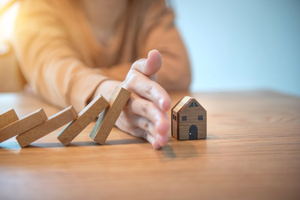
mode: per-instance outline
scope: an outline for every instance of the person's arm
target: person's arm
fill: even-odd
[[[20,64],[23,73],[35,93],[53,104],[61,107],[65,107],[72,104],[78,112],[86,106],[88,101],[91,97],[99,84],[108,78],[102,74],[101,69],[94,69],[87,67],[80,55],[72,45],[60,19],[56,15],[55,11],[47,1],[23,1],[21,4],[20,12],[15,25],[15,35],[14,48]]]
[[[150,6],[145,15],[138,38],[138,57],[145,58],[137,61],[133,64],[126,77],[122,82],[110,80],[105,81],[99,86],[94,95],[101,93],[106,97],[110,96],[112,90],[116,85],[120,85],[133,92],[127,104],[117,121],[116,124],[120,129],[135,136],[141,137],[150,142],[156,150],[163,146],[168,142],[168,132],[170,124],[166,111],[170,108],[171,102],[170,98],[165,89],[170,90],[187,90],[190,84],[191,75],[190,74],[190,68],[187,54],[178,32],[173,23],[174,16],[172,11],[166,8],[164,1],[152,1],[152,6]],[[153,51],[147,52],[152,49],[156,49],[160,51]]]
[[[168,8],[164,0],[155,0],[150,4],[152,4],[145,14],[145,19],[143,20],[141,32],[138,37],[139,57],[143,58],[147,57],[148,52],[153,49],[157,49],[161,53],[163,62],[162,63],[162,67],[158,73],[158,83],[162,86],[167,90],[188,90],[190,85],[191,79],[191,75],[189,59],[184,45],[177,29],[174,23],[174,14],[171,8]]]
[[[149,142],[156,150],[163,146],[168,142],[168,132],[170,124],[166,111],[169,110],[171,103],[170,97],[164,88],[156,82],[157,78],[156,74],[161,69],[162,63],[162,58],[160,53],[156,50],[153,50],[148,53],[147,59],[141,59],[135,62],[131,67],[124,81],[108,80],[100,84],[94,95],[94,97],[100,93],[102,95],[108,99],[116,85],[119,85],[132,92],[129,100],[119,117],[115,125],[122,130],[134,136],[143,138]]]
[[[136,58],[146,58],[149,51],[156,49],[159,51],[162,57],[162,66],[160,70],[157,74],[158,78],[157,82],[168,91],[173,90],[188,90],[191,82],[191,72],[189,60],[187,52],[177,29],[174,23],[174,14],[172,10],[165,5],[165,0],[142,0],[135,3],[134,11],[135,15],[128,24],[131,29],[128,34],[135,35],[136,33],[136,41],[133,42],[136,44]],[[120,81],[124,80],[130,68],[133,63],[123,63],[118,65],[103,69],[103,73],[108,76]],[[131,25],[132,22],[135,25]]]
[[[116,124],[120,129],[135,136],[141,137],[150,142],[156,150],[163,146],[168,142],[168,132],[170,124],[166,111],[170,108],[171,102],[170,97],[165,90],[187,90],[190,84],[191,78],[189,61],[186,51],[179,35],[173,23],[174,17],[173,12],[166,8],[164,1],[159,1],[152,1],[152,6],[150,6],[145,15],[138,38],[138,57],[148,59],[142,59],[135,62],[131,67],[124,81],[119,81],[109,80],[105,81],[99,86],[94,95],[95,96],[99,93],[103,94],[105,97],[109,97],[113,89],[116,85],[120,85],[133,92],[130,99],[117,121]],[[149,51],[155,49],[160,51]]]

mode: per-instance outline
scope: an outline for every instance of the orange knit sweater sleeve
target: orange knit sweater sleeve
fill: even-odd
[[[65,107],[72,104],[78,112],[86,106],[87,102],[92,95],[99,84],[108,78],[102,74],[101,69],[97,69],[86,66],[78,52],[73,46],[69,39],[69,37],[62,27],[62,23],[53,9],[46,1],[23,1],[15,25],[14,47],[22,72],[35,93],[51,103],[60,107]]]
[[[174,19],[175,17],[172,8],[168,7],[165,0],[154,0],[151,6],[147,10],[143,20],[142,27],[138,39],[139,53],[139,57],[145,57],[149,51],[149,50],[156,49],[161,53],[163,62],[161,70],[158,73],[158,83],[162,85],[166,90],[188,90],[191,80],[191,75],[189,59],[184,45],[180,35],[174,23]]]
[[[131,65],[136,59],[146,58],[149,51],[153,49],[159,50],[162,55],[163,63],[162,67],[158,74],[158,83],[168,90],[188,89],[191,79],[190,68],[187,53],[179,34],[174,24],[174,15],[172,10],[167,7],[164,0],[131,0],[124,17],[126,25],[124,32],[117,32],[116,37],[120,47],[111,52],[98,46],[97,41],[90,25],[82,12],[82,4],[75,4],[81,1],[72,1],[62,0],[58,1],[38,0],[22,0],[20,10],[15,25],[14,48],[23,74],[35,93],[52,104],[62,107],[73,105],[78,112],[84,108],[98,86],[104,81],[108,79],[124,80]],[[95,24],[103,24],[106,19],[101,19]],[[123,26],[117,23],[111,26]],[[109,58],[114,54],[114,59]]]

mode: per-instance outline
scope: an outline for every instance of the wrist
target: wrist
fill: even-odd
[[[106,99],[109,100],[109,98],[111,95],[115,87],[121,83],[120,81],[112,80],[106,80],[104,81],[99,85],[95,91],[93,96],[92,99],[93,99],[100,94]]]

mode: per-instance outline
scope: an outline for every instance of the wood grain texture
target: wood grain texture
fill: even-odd
[[[180,140],[203,139],[205,139],[207,135],[207,113],[205,109],[196,99],[192,97],[186,96],[181,100],[173,107],[171,111],[172,115],[171,114],[172,124],[171,123],[172,131],[172,136],[177,139]]]
[[[48,134],[64,125],[77,118],[77,114],[73,106],[71,106],[67,108],[50,117],[49,119],[40,125],[36,127],[17,136],[16,139],[22,148],[27,146],[31,143],[35,141]]]
[[[179,118],[178,113],[179,109],[184,106],[184,104],[188,102],[190,98],[187,96],[185,96],[174,105],[171,110],[171,135],[178,140],[179,140],[179,128],[178,130],[179,125],[178,116]]]
[[[0,129],[12,123],[13,122],[17,121],[19,119],[17,115],[14,110],[15,109],[11,109],[0,115]]]
[[[104,144],[110,132],[118,118],[120,114],[127,102],[130,96],[131,92],[130,92],[123,88],[119,86],[117,86],[111,96],[109,100],[110,106],[106,108],[104,112],[102,112],[97,121],[93,129],[90,134],[90,136],[92,139],[100,144]]]
[[[189,130],[192,125],[196,126],[197,128],[198,134],[197,139],[205,139],[207,134],[206,135],[207,125],[206,127],[207,119],[206,110],[199,106],[200,107],[192,107],[186,106],[186,107],[182,109],[179,113],[178,117],[179,123],[179,128],[178,126],[179,132],[179,139],[182,140],[188,140],[189,138]],[[198,116],[202,116],[203,118],[203,120],[198,121]],[[184,116],[188,119],[186,121],[182,121],[182,119]]]
[[[38,110],[6,126],[1,129],[0,130],[0,143],[26,131],[27,131],[40,124],[47,120],[47,117],[43,109],[42,108]]]
[[[104,97],[99,94],[96,98],[85,107],[78,115],[77,119],[68,124],[59,134],[57,138],[64,146],[70,145],[68,144],[85,128],[107,107],[110,106],[108,102]]]
[[[183,97],[188,95],[196,98],[207,111],[207,139],[179,141],[170,136],[170,142],[160,150],[154,150],[150,144],[144,140],[125,133],[114,127],[109,136],[105,145],[99,145],[90,139],[89,135],[96,122],[89,124],[72,142],[67,149],[57,140],[57,134],[62,130],[56,130],[36,142],[29,148],[20,148],[16,140],[12,138],[0,144],[0,199],[153,199],[204,199],[225,200],[229,199],[264,200],[300,199],[300,98],[269,91],[248,91],[246,92],[195,93],[182,92],[169,93],[173,105]],[[13,107],[20,117],[42,107],[49,117],[60,110],[36,98],[23,93],[11,93],[9,94],[0,94],[0,114]]]

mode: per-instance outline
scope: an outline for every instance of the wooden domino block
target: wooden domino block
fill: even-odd
[[[12,109],[0,115],[0,129],[18,120],[19,119],[14,110],[15,109]]]
[[[43,109],[42,108],[26,116],[21,119],[14,122],[8,125],[1,129],[0,130],[0,143],[4,141],[17,135],[27,131],[41,124],[48,119]]]
[[[90,134],[90,136],[92,139],[100,144],[104,144],[108,136],[116,121],[127,102],[130,96],[131,92],[130,92],[123,88],[119,86],[117,86],[114,91],[109,100],[110,106],[105,109],[106,110],[102,112]]]
[[[22,148],[37,140],[46,135],[57,129],[71,121],[77,118],[77,114],[73,106],[71,106],[67,108],[56,114],[52,116],[46,121],[40,125],[36,127],[17,136],[16,139]]]
[[[68,124],[59,134],[57,138],[63,145],[67,146],[72,140],[98,116],[105,108],[109,106],[108,102],[104,97],[99,94],[96,98],[85,107],[78,115],[77,119]]]

